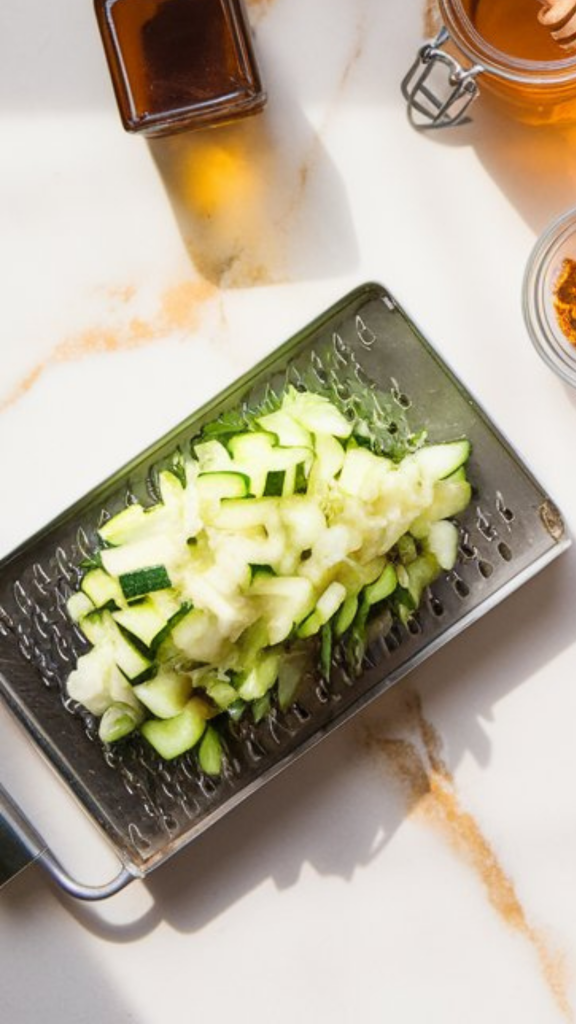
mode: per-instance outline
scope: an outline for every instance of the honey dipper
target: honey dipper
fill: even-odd
[[[563,50],[576,51],[576,0],[539,0],[543,7],[538,16],[540,23],[549,29],[553,38]]]

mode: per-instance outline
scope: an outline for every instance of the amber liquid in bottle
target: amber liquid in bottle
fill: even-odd
[[[123,123],[127,130],[159,135],[212,123],[230,120],[261,108],[266,98],[263,91],[241,0],[95,0],[95,7]]]
[[[479,34],[496,49],[517,59],[532,61],[551,62],[561,60],[567,55],[552,38],[549,30],[538,21],[540,6],[537,0],[474,0],[468,1],[469,16]]]

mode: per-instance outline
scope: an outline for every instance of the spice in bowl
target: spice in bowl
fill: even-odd
[[[527,264],[523,288],[523,308],[525,321],[529,335],[539,355],[556,374],[572,386],[576,388],[576,207],[567,211],[550,225],[538,239]]]
[[[570,343],[576,346],[576,260],[566,257],[563,261],[561,270],[554,287],[554,307],[558,323],[564,335]]]

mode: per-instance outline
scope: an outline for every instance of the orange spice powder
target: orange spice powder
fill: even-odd
[[[182,281],[166,289],[159,297],[159,308],[148,320],[136,317],[120,320],[117,324],[109,327],[95,325],[57,342],[48,354],[25,374],[8,393],[0,394],[0,413],[14,405],[28,393],[48,369],[59,363],[76,362],[86,357],[138,349],[163,340],[174,332],[185,331],[193,332],[199,325],[204,308],[217,294],[217,288],[202,279],[196,281]],[[127,303],[136,292],[132,287],[111,290],[111,298]]]
[[[576,346],[576,260],[566,257],[563,261],[561,270],[555,283],[554,292],[554,307],[558,323],[563,334],[570,343]]]

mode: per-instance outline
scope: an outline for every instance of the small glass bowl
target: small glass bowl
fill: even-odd
[[[528,261],[523,284],[523,312],[529,335],[539,355],[562,379],[576,388],[576,346],[567,339],[558,322],[554,302],[554,291],[565,259],[576,259],[576,208],[572,208],[552,223],[538,240]]]

